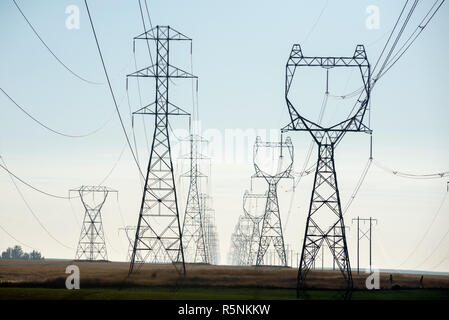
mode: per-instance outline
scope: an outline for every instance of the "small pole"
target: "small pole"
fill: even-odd
[[[322,251],[322,270],[324,270],[324,247],[323,245],[321,249]]]
[[[370,257],[370,272],[372,272],[372,217],[370,217],[370,237],[369,235],[370,245],[369,251]]]
[[[359,245],[360,237],[359,232],[360,234],[359,224],[360,218],[358,215],[357,220],[357,271],[358,275],[360,273],[359,262]]]

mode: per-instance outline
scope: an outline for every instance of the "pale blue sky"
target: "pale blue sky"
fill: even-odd
[[[345,0],[328,2],[319,20],[317,19],[327,1],[173,1],[149,1],[153,24],[169,25],[193,38],[193,72],[199,76],[199,106],[203,129],[278,129],[288,123],[288,114],[283,94],[286,61],[293,43],[301,43],[305,55],[352,55],[356,44],[365,44],[369,59],[374,64],[404,1]],[[106,127],[91,137],[76,139],[63,138],[46,131],[27,118],[4,96],[0,96],[0,152],[13,172],[46,190],[61,194],[78,185],[98,183],[112,167],[124,145],[124,139],[107,87],[83,83],[58,64],[37,39],[10,0],[0,2],[0,36],[2,43],[0,54],[0,86],[36,117],[53,128],[72,134],[89,132],[107,121]],[[374,131],[374,158],[398,170],[424,173],[448,170],[449,146],[447,92],[449,9],[444,4],[435,18],[404,57],[377,85],[373,94],[372,127]],[[357,215],[378,217],[379,225],[375,228],[386,249],[375,246],[375,263],[382,267],[395,267],[414,247],[439,205],[446,189],[445,180],[427,181],[407,180],[392,176],[373,167],[348,216],[348,221]],[[83,1],[18,0],[19,5],[55,53],[76,72],[90,80],[105,82]],[[142,32],[138,1],[90,0],[90,7],[114,90],[119,101],[125,94],[125,74],[133,72],[132,37]],[[212,163],[211,191],[214,198],[223,263],[229,248],[229,239],[241,209],[241,199],[254,169],[247,163],[228,164],[217,161]],[[39,247],[45,256],[72,258],[75,252],[61,247],[44,233],[26,210],[8,176],[1,172],[0,183],[3,196],[0,202],[0,223],[22,241]],[[50,230],[65,243],[76,246],[79,230],[67,202],[46,198],[21,186],[22,191]],[[337,150],[337,157],[343,203],[347,201],[368,157],[368,136],[359,134],[346,137]],[[127,150],[107,184],[119,190],[122,210],[127,224],[136,224],[141,193],[136,169]],[[304,179],[295,195],[295,205],[286,232],[286,241],[296,248],[302,237],[311,184],[310,180]],[[414,268],[439,241],[447,229],[449,208],[446,202],[430,235],[405,267]],[[109,249],[111,259],[122,260],[126,257],[126,240],[117,237],[117,229],[121,224],[114,199],[108,204],[110,221],[105,217],[107,235],[116,250]],[[191,82],[172,85],[172,94],[176,104],[192,110]],[[295,170],[299,171],[310,139],[306,133],[290,133],[297,152]],[[81,8],[80,30],[67,30],[65,8],[73,3]],[[372,31],[365,27],[366,9],[371,4],[380,8],[380,28]],[[185,69],[190,70],[189,47],[175,46],[174,59]],[[429,269],[448,254],[448,239],[423,268]],[[141,158],[148,156],[140,120],[136,130]],[[430,3],[422,0],[410,25],[415,27]],[[131,109],[138,109],[136,83],[130,81]],[[128,105],[125,98],[119,107],[130,129]],[[0,250],[15,242],[0,231]],[[146,48],[141,44],[138,48],[138,66],[149,64],[142,53]],[[283,220],[287,214],[289,195],[281,195]],[[154,83],[149,81],[143,91],[145,96],[152,100]],[[309,113],[316,116],[320,106],[310,102]],[[175,119],[174,128],[186,127],[186,120]],[[82,208],[73,200],[75,210],[81,221]],[[348,78],[343,76],[335,86],[342,89]],[[438,269],[449,271],[449,259]],[[151,120],[147,119],[148,133],[151,137]],[[351,251],[356,243],[350,240]]]

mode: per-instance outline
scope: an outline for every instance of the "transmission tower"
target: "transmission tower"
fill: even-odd
[[[256,261],[256,265],[259,266],[263,264],[264,255],[272,243],[273,244],[282,265],[287,267],[287,261],[283,235],[281,221],[277,191],[277,185],[281,179],[289,178],[293,179],[291,172],[293,164],[293,146],[289,137],[286,138],[285,142],[262,142],[258,136],[254,146],[254,165],[256,173],[253,176],[253,178],[264,178],[268,185],[267,199],[261,229]],[[266,169],[261,167],[257,160],[260,149],[280,149],[278,168],[273,172],[267,172]],[[284,148],[288,152],[282,152]],[[285,153],[288,159],[286,159]]]
[[[190,152],[188,156],[182,158],[190,160],[190,170],[181,176],[188,177],[190,181],[184,218],[182,229],[182,234],[184,249],[184,254],[186,262],[201,263],[209,263],[206,241],[205,226],[205,219],[204,212],[201,207],[199,179],[202,178],[206,178],[206,176],[200,172],[199,161],[206,158],[198,152],[199,144],[207,141],[201,137],[192,133],[189,138],[190,148]]]
[[[206,194],[200,194],[200,211],[203,218],[203,224],[205,244],[205,251],[207,255],[207,259],[208,263],[213,264],[217,264],[219,252],[218,247],[218,238],[215,221],[215,212],[209,205],[211,197]]]
[[[128,241],[128,249],[126,261],[131,261],[131,257],[132,257],[134,243],[135,239],[135,235],[137,227],[135,226],[124,226],[126,227],[119,228],[119,232],[124,231]],[[143,262],[143,258],[140,253],[141,252],[137,252],[136,255],[136,262]]]
[[[238,222],[233,233],[231,237],[231,264],[236,265],[247,265],[248,259],[248,255],[251,237],[251,232],[252,228],[251,224],[251,220],[243,215],[240,215],[238,221]]]
[[[264,215],[257,215],[257,201],[260,199],[267,201],[267,193],[263,194],[255,194],[245,191],[243,198],[243,206],[244,216],[250,220],[251,224],[249,245],[247,259],[247,264],[251,265],[255,264],[260,241],[261,231],[261,223],[263,219]],[[256,201],[255,209],[252,204],[252,200]]]
[[[369,263],[370,273],[372,270],[372,229],[373,223],[375,221],[377,225],[377,219],[373,219],[372,217],[368,218],[361,218],[358,216],[357,218],[353,218],[351,222],[357,221],[357,273],[360,273],[360,240],[364,239],[365,237],[369,242]],[[369,222],[369,227],[366,229],[362,229],[364,228],[360,226],[360,222],[363,222],[364,225],[367,222]]]
[[[90,261],[108,261],[106,245],[102,220],[101,210],[106,200],[109,193],[118,193],[118,191],[101,186],[81,186],[80,188],[69,190],[69,194],[75,192],[79,194],[79,197],[85,209],[85,212],[75,258],[75,260]],[[98,200],[99,194],[102,197]],[[95,197],[97,194],[97,202]]]
[[[308,272],[312,266],[319,248],[326,243],[346,282],[347,294],[353,288],[353,282],[345,233],[345,227],[341,207],[340,197],[338,188],[334,158],[334,148],[347,132],[362,132],[371,133],[370,129],[363,123],[367,111],[370,94],[370,66],[363,45],[357,45],[354,55],[350,57],[307,57],[303,55],[300,45],[294,44],[286,66],[286,75],[285,96],[291,121],[282,131],[308,131],[318,146],[318,158],[315,172],[313,188],[306,225],[300,264],[298,272],[298,291],[303,288]],[[363,84],[363,90],[351,114],[347,119],[329,127],[324,127],[307,119],[301,115],[290,100],[289,93],[295,73],[298,67],[319,67],[327,70],[344,67],[355,68],[359,69]]]
[[[154,41],[156,45],[156,60],[155,64],[132,73],[127,77],[155,78],[155,101],[133,113],[133,114],[155,115],[155,123],[152,146],[147,171],[131,260],[129,274],[133,271],[137,253],[141,253],[145,260],[152,256],[155,262],[163,263],[169,260],[173,263],[177,271],[181,272],[177,261],[182,262],[182,270],[185,275],[185,266],[178,206],[169,136],[169,115],[189,115],[185,111],[169,102],[169,84],[173,78],[197,78],[193,75],[169,64],[170,57],[169,46],[171,41],[192,41],[192,40],[169,26],[156,26],[133,39],[137,40]]]

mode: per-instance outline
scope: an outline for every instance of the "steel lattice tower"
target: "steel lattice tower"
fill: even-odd
[[[272,242],[283,266],[287,266],[287,261],[281,222],[277,191],[277,186],[280,180],[286,178],[294,178],[291,174],[293,163],[293,146],[289,137],[286,138],[285,142],[262,142],[258,136],[254,146],[254,165],[256,173],[252,178],[263,178],[268,184],[267,198],[260,236],[259,244],[256,261],[256,265],[259,266],[263,264],[264,255]],[[263,171],[257,163],[256,158],[258,152],[260,148],[280,148],[280,159],[282,162],[285,157],[283,154],[283,149],[287,149],[288,160],[288,164],[282,171],[279,167],[274,174]]]
[[[364,122],[370,96],[370,66],[363,45],[357,45],[354,55],[349,57],[307,57],[303,55],[300,45],[294,44],[286,66],[286,75],[285,96],[291,121],[282,131],[306,131],[310,133],[313,139],[318,146],[318,156],[310,205],[306,225],[302,251],[298,274],[298,290],[303,288],[307,275],[313,264],[320,247],[325,242],[329,248],[344,278],[348,292],[352,289],[353,283],[342,212],[334,158],[334,149],[339,142],[347,132],[372,132]],[[324,127],[303,117],[293,105],[289,98],[289,93],[295,73],[298,67],[318,67],[328,69],[346,67],[359,69],[363,84],[363,90],[349,118],[330,127]],[[322,219],[332,219],[332,223],[324,224]]]
[[[106,200],[109,193],[113,192],[117,193],[117,191],[101,186],[83,186],[77,189],[73,189],[69,190],[69,194],[73,192],[77,192],[82,203],[85,209],[85,213],[76,253],[75,260],[98,261],[107,261],[108,259],[103,226],[102,219],[101,210]],[[100,193],[102,197],[98,203],[95,202],[95,195]],[[91,200],[87,199],[89,195],[93,196]]]
[[[250,231],[249,250],[247,257],[247,265],[253,265],[256,261],[257,254],[259,246],[261,233],[261,223],[263,219],[264,215],[257,215],[257,211],[254,215],[252,212],[252,208],[247,206],[250,199],[255,199],[256,201],[259,199],[264,199],[266,204],[267,198],[267,194],[255,194],[245,191],[243,198],[243,208],[244,214],[251,222],[252,227]]]
[[[127,76],[130,77],[147,77],[154,78],[156,83],[156,92],[155,101],[132,114],[155,115],[155,123],[152,146],[148,165],[132,255],[130,263],[129,274],[133,271],[137,253],[141,253],[145,262],[149,257],[153,262],[160,263],[172,262],[177,271],[181,271],[177,262],[182,262],[182,270],[185,275],[185,267],[179,213],[171,152],[169,134],[169,115],[187,115],[189,114],[169,101],[169,84],[172,78],[197,78],[191,74],[171,65],[169,61],[170,57],[169,48],[171,41],[192,41],[191,39],[168,26],[157,26],[133,39],[136,40],[154,41],[156,45],[156,60],[155,65],[139,70]]]
[[[210,263],[207,251],[205,228],[205,220],[204,211],[202,210],[199,187],[199,178],[207,177],[199,171],[199,160],[204,158],[198,151],[198,144],[204,141],[202,138],[192,133],[189,138],[190,148],[190,153],[187,158],[190,160],[190,170],[182,176],[190,178],[189,188],[182,230],[183,244],[184,245],[185,259],[187,262],[200,263]]]
[[[202,225],[204,237],[204,241],[205,245],[204,251],[206,254],[208,263],[212,264],[216,264],[218,259],[218,240],[216,228],[215,223],[215,212],[209,205],[211,197],[203,192],[200,196],[200,209],[202,220]]]
[[[238,220],[234,232],[231,237],[231,263],[234,265],[247,265],[248,257],[249,247],[251,243],[251,235],[252,225],[251,221],[247,216],[241,215]]]

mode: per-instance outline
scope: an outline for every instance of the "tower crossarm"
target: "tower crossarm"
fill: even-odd
[[[134,40],[152,40],[157,41],[161,39],[167,40],[180,41],[191,41],[193,40],[180,32],[169,26],[161,26],[159,25],[154,27],[135,37],[134,36]],[[159,33],[159,37],[157,36]]]
[[[308,57],[303,55],[302,50],[299,44],[294,44],[286,65],[285,97],[290,116],[290,122],[282,130],[283,132],[292,131],[309,131],[314,138],[319,144],[326,135],[321,133],[332,133],[331,142],[335,143],[347,132],[365,132],[370,133],[371,131],[364,122],[370,96],[370,81],[371,71],[367,56],[363,45],[357,45],[354,53],[352,57]],[[299,67],[320,67],[328,70],[334,68],[349,67],[358,69],[360,73],[362,81],[362,91],[354,109],[355,113],[351,114],[347,119],[329,127],[324,127],[306,118],[300,114],[299,110],[292,102],[289,96],[291,86],[296,72]]]

